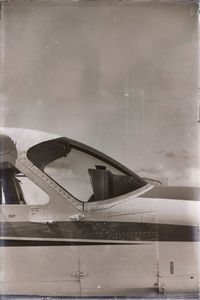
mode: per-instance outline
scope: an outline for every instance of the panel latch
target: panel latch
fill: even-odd
[[[69,218],[73,221],[80,221],[85,219],[85,215],[81,214],[76,214],[78,215],[74,215]]]
[[[90,275],[89,274],[82,272],[79,271],[72,274],[73,278],[74,277],[80,278],[86,276]]]

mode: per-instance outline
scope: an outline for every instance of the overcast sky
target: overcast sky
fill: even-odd
[[[197,6],[190,4],[155,4],[151,2],[144,4],[124,4],[80,6],[76,4],[69,6],[61,2],[43,1],[45,3],[16,1],[3,5],[1,27],[3,74],[3,93],[1,97],[1,126],[23,128],[43,131],[73,138],[82,141],[103,151],[124,163],[135,171],[167,177],[171,184],[198,184],[198,127],[197,123],[198,55]]]

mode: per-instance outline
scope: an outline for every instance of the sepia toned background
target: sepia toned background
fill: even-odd
[[[192,1],[181,2],[177,1],[71,1],[16,1],[2,2],[0,29],[2,84],[0,104],[1,114],[1,127],[22,128],[18,133],[18,139],[22,136],[31,139],[35,135],[45,136],[41,131],[72,138],[88,144],[110,155],[140,174],[165,178],[170,185],[199,185],[199,144],[198,107],[198,6]],[[10,129],[11,134],[16,129]]]

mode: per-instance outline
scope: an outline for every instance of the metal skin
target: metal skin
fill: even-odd
[[[3,136],[1,140],[0,162],[2,166],[7,163],[12,164],[49,196],[49,202],[45,205],[29,205],[25,204],[11,205],[0,204],[1,237],[0,254],[1,269],[0,278],[0,295],[7,295],[74,296],[136,296],[141,295],[152,296],[166,294],[193,296],[199,296],[199,225],[200,215],[199,188],[183,188],[184,194],[182,199],[180,195],[182,187],[169,189],[165,188],[156,188],[148,184],[134,191],[121,196],[106,200],[83,203],[77,200],[28,159],[25,153],[18,155],[15,146],[8,137]]]

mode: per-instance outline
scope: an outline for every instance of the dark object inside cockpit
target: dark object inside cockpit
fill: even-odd
[[[23,195],[20,184],[17,178],[16,177],[16,169],[12,167],[8,168],[4,168],[0,169],[0,190],[1,188],[0,195],[0,204],[4,204],[11,205],[17,204],[24,203],[23,196]]]
[[[134,177],[125,175],[119,175],[113,174],[110,170],[106,170],[106,166],[96,166],[96,169],[88,169],[88,171],[90,178],[94,194],[90,197],[89,202],[94,201],[104,200],[116,197],[128,193],[137,189],[141,187],[141,185]]]

